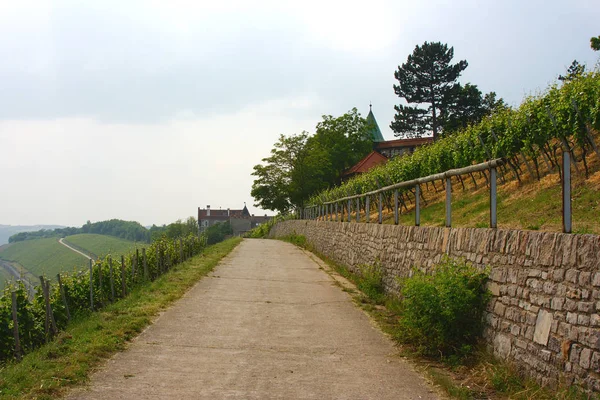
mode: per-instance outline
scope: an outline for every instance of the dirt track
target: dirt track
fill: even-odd
[[[267,240],[246,240],[216,267],[211,276],[205,278],[134,341],[128,350],[117,355],[92,377],[89,387],[71,393],[70,398],[93,399],[386,399],[437,399],[438,395],[430,385],[397,355],[393,345],[352,302],[349,295],[341,290],[319,264],[298,248],[284,242]]]

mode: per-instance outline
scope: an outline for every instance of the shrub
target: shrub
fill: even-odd
[[[461,260],[446,258],[435,267],[431,275],[415,270],[412,277],[401,280],[402,312],[400,338],[418,346],[418,350],[424,354],[445,357],[462,357],[468,354],[481,335],[483,327],[483,314],[490,296],[485,287],[487,272],[481,271]]]
[[[373,265],[363,265],[359,266],[359,272],[356,283],[358,288],[369,298],[378,304],[382,304],[385,300],[383,281],[383,276],[380,263],[377,263]]]

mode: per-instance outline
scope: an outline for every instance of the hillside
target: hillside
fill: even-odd
[[[109,254],[116,255],[126,254],[135,250],[137,246],[139,249],[142,244],[110,236],[95,234],[76,234],[78,235],[67,236],[65,239],[66,242],[73,245],[90,253],[97,257],[102,257]]]
[[[58,238],[46,238],[18,242],[0,247],[0,259],[10,261],[18,269],[22,268],[29,272],[28,278],[33,284],[37,283],[37,277],[42,274],[52,278],[58,273],[64,271],[70,271],[87,267],[88,263],[87,259],[81,255],[69,249],[58,242]],[[64,238],[67,243],[85,253],[100,257],[110,254],[117,256],[131,252],[136,248],[137,243],[105,235],[91,234],[78,234]],[[0,288],[4,287],[6,280],[12,278],[8,271],[0,266]]]
[[[68,270],[79,269],[87,265],[87,259],[84,257],[70,250],[59,243],[57,238],[47,238],[18,242],[4,247],[0,252],[0,258],[4,260],[15,262],[29,271],[36,277],[43,274],[49,277],[53,277],[61,271]]]

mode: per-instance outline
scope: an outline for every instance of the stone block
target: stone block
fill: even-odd
[[[544,310],[540,310],[537,316],[534,334],[533,339],[535,342],[543,345],[547,345],[550,331],[553,320],[553,314]]]
[[[496,304],[494,307],[494,313],[498,316],[503,317],[505,312],[506,308],[501,302],[496,302]]]
[[[591,277],[592,273],[587,271],[581,271],[579,277],[579,284],[583,286],[587,286],[589,285],[591,281]]]
[[[560,268],[559,268],[552,270],[552,280],[559,282],[563,280],[564,280],[565,270]]]
[[[590,326],[595,327],[600,326],[600,315],[596,313],[595,313],[591,315],[590,320]]]
[[[600,272],[596,272],[593,277],[593,279],[592,284],[595,286],[600,286]]]
[[[565,299],[561,298],[553,298],[551,301],[551,309],[560,311],[561,310],[563,309],[563,304],[564,306]]]
[[[589,326],[590,324],[590,317],[586,315],[582,314],[579,314],[577,319],[577,323],[580,325],[585,326]]]
[[[574,268],[567,270],[565,274],[565,280],[572,283],[577,283],[579,272],[577,269],[572,269]]]
[[[510,336],[503,334],[497,334],[493,341],[494,345],[494,354],[498,357],[502,359],[507,359],[511,352],[512,346],[511,340]]]
[[[487,285],[488,290],[490,291],[493,296],[499,296],[500,294],[500,284],[499,286],[496,282],[490,281]]]
[[[566,316],[566,320],[569,324],[573,324],[573,325],[577,324],[578,316],[578,314],[572,312],[568,312]]]

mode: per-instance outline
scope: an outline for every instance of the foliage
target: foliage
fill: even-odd
[[[22,281],[6,287],[0,299],[0,361],[12,358],[14,351],[14,342],[12,338],[11,292],[15,290],[19,298],[19,331],[23,348],[27,352],[42,345],[47,338],[45,331],[45,304],[40,286],[36,286],[36,294],[31,302],[27,301],[27,294]],[[137,252],[123,258],[124,263],[109,256],[94,263],[92,269],[94,309],[101,308],[125,296],[134,287],[146,279],[141,254]],[[189,236],[178,239],[169,239],[165,237],[155,241],[146,248],[146,266],[149,279],[154,280],[167,271],[173,266],[202,251],[206,245],[206,237]],[[70,274],[60,274],[70,314],[75,316],[87,313],[90,309],[90,271]],[[58,285],[51,285],[50,290],[51,307],[59,330],[65,329],[67,323],[66,309]],[[124,284],[126,291],[121,291]]]
[[[585,65],[579,64],[577,60],[573,60],[572,64],[571,64],[567,70],[567,74],[565,76],[561,75],[559,75],[558,80],[565,82],[566,81],[570,81],[575,79],[581,76],[585,71]]]
[[[92,223],[89,221],[80,228],[71,227],[65,228],[59,228],[52,230],[43,229],[35,232],[23,232],[13,235],[9,239],[9,243],[34,239],[54,237],[63,237],[83,233],[92,233],[113,236],[123,239],[134,241],[140,241],[147,242],[151,239],[148,230],[137,222],[131,221],[125,221],[117,219],[109,220]]]
[[[212,245],[220,242],[224,240],[229,236],[233,234],[232,228],[229,222],[225,222],[223,223],[218,223],[207,228],[205,232],[207,239],[207,244]]]
[[[195,217],[191,216],[184,222],[180,219],[168,225],[164,225],[160,227],[154,225],[149,229],[150,233],[150,237],[154,240],[160,239],[163,236],[173,239],[182,236],[192,235],[197,233],[199,228],[198,223]]]
[[[595,51],[600,51],[600,36],[596,37],[592,37],[590,40],[590,44],[591,48]]]
[[[256,205],[264,209],[275,210],[285,214],[294,208],[302,207],[307,199],[315,193],[341,182],[343,171],[353,165],[371,151],[372,143],[370,136],[370,126],[355,108],[340,117],[324,116],[322,121],[317,124],[315,135],[311,136],[306,132],[297,135],[287,136],[281,135],[273,148],[269,157],[262,159],[262,163],[255,166],[252,175],[256,177],[252,186],[251,194],[257,201]]]
[[[420,147],[411,155],[393,159],[332,189],[327,189],[312,198],[310,203],[317,204],[371,191],[390,184],[407,181],[484,161],[491,158],[505,158],[509,160],[522,153],[532,157],[544,155],[555,165],[560,165],[560,160],[552,141],[567,141],[572,149],[577,147],[584,150],[584,155],[593,151],[587,135],[587,128],[600,129],[600,72],[584,73],[581,77],[561,84],[555,83],[543,94],[527,98],[518,109],[501,108],[478,124],[472,125],[448,137],[443,138],[430,145]]]
[[[418,346],[420,351],[427,355],[462,356],[468,354],[481,335],[483,327],[483,316],[490,294],[485,288],[487,273],[481,271],[463,261],[446,258],[435,267],[432,274],[427,274],[415,269],[413,276],[400,281],[402,307],[401,338]]]
[[[378,304],[382,304],[385,300],[385,297],[383,281],[383,274],[380,263],[377,263],[373,265],[360,265],[356,280],[357,287],[369,298]]]
[[[436,140],[441,127],[439,119],[441,106],[446,101],[449,94],[455,88],[457,79],[461,73],[468,65],[467,61],[462,60],[455,64],[451,64],[454,54],[454,49],[440,42],[425,42],[422,46],[417,45],[405,63],[396,70],[393,77],[400,83],[394,86],[395,93],[409,103],[428,104],[428,108],[424,109],[414,106],[395,105],[396,114],[390,128],[399,135],[410,137],[420,137],[431,132]]]
[[[294,218],[292,214],[285,216],[280,214],[270,219],[266,222],[254,228],[250,231],[246,233],[245,237],[252,238],[262,238],[267,237],[271,230],[274,225],[279,222]]]

